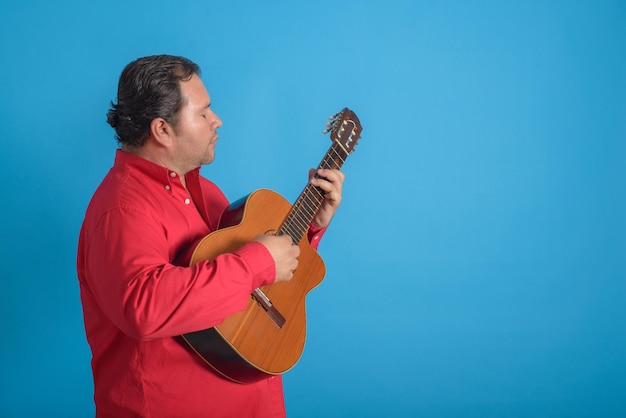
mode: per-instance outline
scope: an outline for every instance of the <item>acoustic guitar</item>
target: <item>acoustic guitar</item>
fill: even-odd
[[[302,355],[306,336],[305,298],[310,291],[321,283],[325,274],[324,262],[308,241],[307,232],[311,222],[322,203],[324,196],[322,190],[308,183],[292,207],[281,195],[270,190],[260,189],[233,203],[222,213],[218,230],[206,236],[196,247],[191,258],[191,266],[201,260],[212,260],[219,254],[234,251],[260,234],[288,235],[300,248],[299,264],[291,280],[258,288],[253,291],[246,309],[226,318],[222,323],[212,328],[182,335],[183,340],[215,371],[230,380],[240,383],[251,383],[270,376],[284,373],[295,365]],[[330,133],[332,144],[317,168],[339,169],[356,146],[362,130],[358,117],[347,107],[332,117],[324,133]]]

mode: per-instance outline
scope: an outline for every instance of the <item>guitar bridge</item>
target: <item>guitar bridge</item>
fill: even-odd
[[[258,305],[264,309],[264,310],[276,325],[280,328],[282,328],[286,321],[286,320],[273,304],[271,302],[269,298],[258,288],[253,291],[251,295]]]

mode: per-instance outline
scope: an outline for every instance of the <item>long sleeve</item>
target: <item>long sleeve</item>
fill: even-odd
[[[275,274],[274,263],[270,253],[259,243],[250,243],[233,253],[220,255],[213,262],[201,261],[191,267],[182,267],[171,264],[169,244],[161,226],[144,213],[126,209],[117,208],[106,213],[99,221],[87,248],[91,256],[85,259],[85,275],[90,290],[98,305],[116,326],[131,337],[145,339],[173,336],[214,326],[227,316],[245,308],[248,296],[255,287],[273,282]]]

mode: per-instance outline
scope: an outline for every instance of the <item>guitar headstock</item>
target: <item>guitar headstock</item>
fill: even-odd
[[[333,116],[330,117],[331,121],[326,124],[327,128],[323,133],[330,133],[331,139],[339,144],[345,151],[348,154],[352,152],[356,146],[361,135],[362,128],[359,120],[355,113],[346,107],[341,111]]]

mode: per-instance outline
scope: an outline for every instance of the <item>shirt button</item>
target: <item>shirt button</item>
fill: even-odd
[[[188,198],[186,199],[185,199],[184,203],[188,205],[190,204],[190,199]]]
[[[174,172],[170,172],[170,176],[172,177],[176,177],[178,175]]]
[[[165,185],[165,187],[164,185],[165,189],[169,191],[171,189],[170,185]]]

